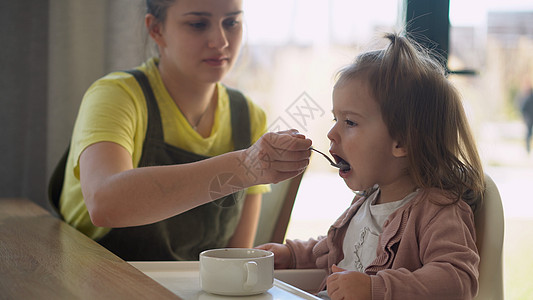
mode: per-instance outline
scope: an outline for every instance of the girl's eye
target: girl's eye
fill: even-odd
[[[344,124],[345,124],[350,127],[359,125],[355,122],[347,119],[345,121],[344,119]],[[333,119],[333,122],[338,122],[338,120],[335,116]]]
[[[356,126],[357,124],[357,123],[350,120],[345,120],[346,125],[351,126]]]

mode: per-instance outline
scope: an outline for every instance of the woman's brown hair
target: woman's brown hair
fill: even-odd
[[[165,23],[168,8],[174,4],[176,0],[146,0],[146,13],[151,14],[154,16],[157,21],[163,24]]]
[[[150,14],[154,16],[155,21],[153,25],[158,24],[165,24],[166,19],[168,10],[177,0],[145,0],[146,8],[146,14]],[[155,44],[150,38],[148,33],[146,33],[145,38],[144,50],[146,57],[146,59],[153,56],[159,56],[159,50]]]
[[[348,80],[355,78],[362,79],[368,83],[371,93],[378,102],[384,120],[391,136],[407,149],[409,163],[408,172],[418,187],[423,188],[437,187],[452,192],[456,201],[462,198],[475,210],[482,199],[484,188],[484,175],[481,162],[476,147],[463,107],[459,93],[447,78],[446,73],[440,62],[430,55],[428,51],[406,37],[390,33],[384,36],[389,40],[389,44],[385,49],[366,52],[358,56],[354,63],[340,71],[336,86],[346,84]]]

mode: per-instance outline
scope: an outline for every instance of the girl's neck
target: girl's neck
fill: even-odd
[[[380,185],[380,192],[379,199],[377,199],[376,204],[390,203],[391,202],[398,201],[403,199],[412,192],[416,191],[417,187],[412,180],[410,176],[405,175],[398,178],[393,182],[389,183],[385,185]]]

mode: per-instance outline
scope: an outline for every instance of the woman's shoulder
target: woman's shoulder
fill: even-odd
[[[257,118],[265,119],[266,118],[266,114],[262,108],[256,103],[244,92],[240,90],[226,85],[221,83],[218,83],[218,87],[223,93],[224,94],[226,99],[228,100],[234,95],[242,95],[242,96],[246,101],[250,114],[252,117],[252,119]],[[241,96],[236,96],[239,97]]]
[[[93,82],[86,92],[83,98],[98,99],[103,98],[107,101],[110,99],[114,99],[118,101],[121,99],[129,101],[134,100],[139,100],[142,94],[142,90],[133,75],[123,71],[113,71]]]
[[[129,118],[138,118],[146,114],[146,107],[142,90],[136,82],[135,78],[130,74],[122,72],[112,72],[97,80],[88,88],[83,97],[80,110],[83,114],[102,115],[123,115]]]
[[[222,91],[222,95],[226,96],[228,99],[232,97],[240,97],[244,98],[247,102],[248,103],[252,103],[253,105],[253,102],[249,96],[243,91],[239,89],[235,88],[219,82],[218,84],[217,82],[217,90],[218,88],[221,93]]]
[[[113,88],[120,89],[136,93],[140,91],[139,85],[135,77],[131,72],[134,71],[142,71],[149,80],[154,76],[154,68],[157,69],[156,65],[157,59],[155,58],[151,58],[139,66],[134,68],[119,70],[115,70],[111,72],[96,80],[91,86],[89,90],[102,87],[107,88]]]
[[[136,81],[135,77],[130,73],[125,70],[119,70],[117,71],[113,71],[98,79],[92,85],[101,86],[118,86],[116,87],[132,86]]]

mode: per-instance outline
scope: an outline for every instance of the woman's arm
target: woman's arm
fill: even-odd
[[[254,243],[255,238],[259,219],[260,215],[262,198],[262,194],[250,194],[246,196],[240,220],[234,234],[228,244],[228,247],[245,248],[252,248]]]
[[[197,162],[179,165],[133,168],[131,156],[128,151],[121,146],[111,142],[100,142],[87,147],[80,156],[80,180],[85,202],[94,225],[105,227],[122,227],[148,224],[168,218],[214,200],[211,195],[210,184],[220,175],[232,173],[244,188],[259,184],[274,183],[293,177],[302,172],[309,163],[311,141],[295,131],[288,131],[277,133],[267,133],[248,149],[232,152]],[[235,191],[235,186],[226,186],[218,193],[216,198],[230,194]]]

